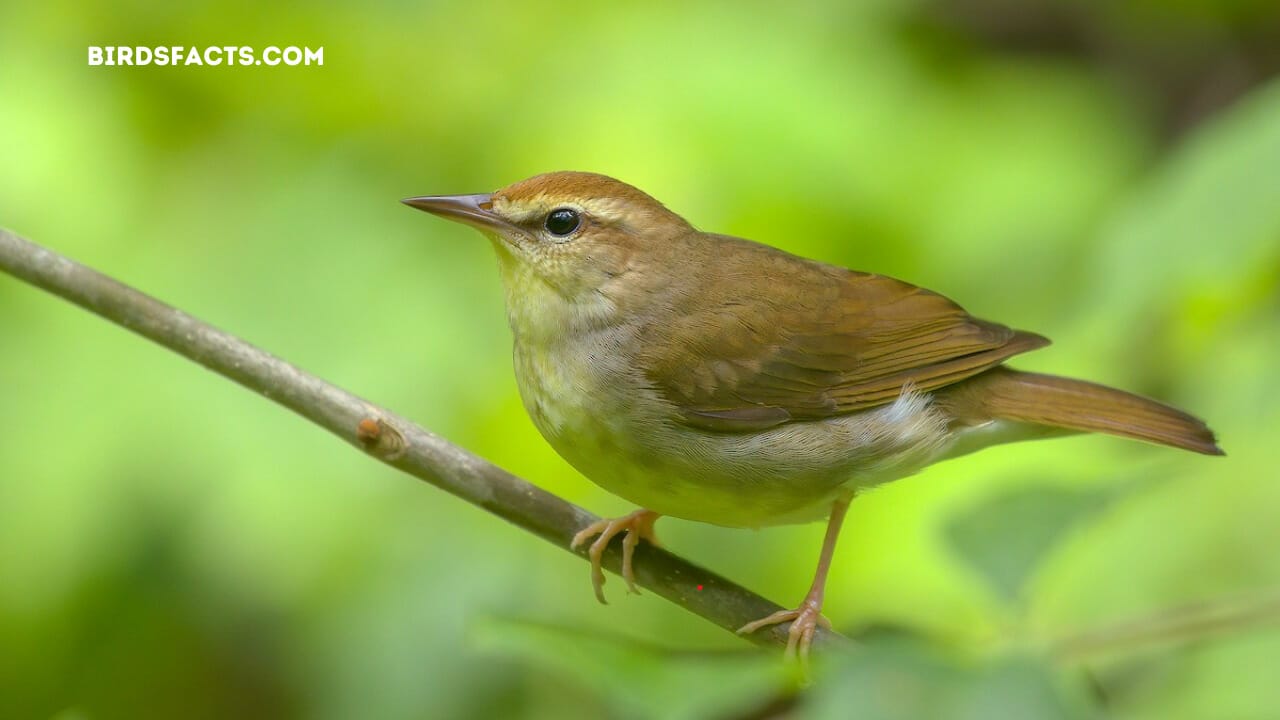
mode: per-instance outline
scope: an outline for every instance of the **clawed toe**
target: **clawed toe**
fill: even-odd
[[[658,547],[653,525],[661,515],[647,510],[638,510],[621,518],[598,520],[580,531],[573,537],[570,547],[575,550],[592,537],[597,537],[587,550],[592,569],[592,584],[597,600],[603,604],[607,604],[603,591],[605,578],[602,567],[603,553],[612,539],[620,533],[624,534],[623,542],[621,574],[630,592],[639,594],[632,562],[635,549],[641,538]]]
[[[830,630],[831,624],[820,612],[820,606],[807,601],[796,609],[778,611],[768,616],[746,624],[736,631],[740,634],[749,634],[763,628],[791,621],[785,655],[787,660],[799,659],[802,665],[807,666],[814,635],[818,626]]]

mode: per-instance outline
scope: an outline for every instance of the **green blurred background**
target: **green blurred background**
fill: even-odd
[[[743,235],[826,261],[900,277],[954,297],[976,315],[1050,335],[1056,343],[1015,366],[1084,377],[1161,398],[1208,418],[1230,456],[1217,460],[1100,436],[1023,444],[952,461],[858,499],[841,536],[826,614],[863,643],[797,698],[768,657],[653,595],[625,596],[613,578],[609,607],[594,602],[583,561],[367,458],[291,414],[170,353],[15,280],[0,276],[0,718],[749,716],[972,717],[1280,718],[1280,633],[1264,622],[1063,658],[1042,651],[1080,632],[1190,604],[1257,603],[1280,590],[1280,80],[1280,7],[1265,0],[1000,1],[884,0],[860,3],[510,3],[123,3],[54,1],[0,4],[0,224],[126,281],[419,423],[535,483],[604,515],[631,509],[578,476],[544,444],[522,411],[510,367],[510,346],[491,249],[477,234],[399,206],[406,195],[487,191],[535,173],[565,168],[606,172],[643,188],[704,229]],[[668,547],[788,606],[804,594],[821,538],[821,524],[741,532],[668,519],[659,526]],[[323,45],[324,67],[87,67],[87,45]]]

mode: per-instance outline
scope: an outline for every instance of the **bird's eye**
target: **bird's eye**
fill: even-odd
[[[558,208],[549,213],[545,221],[545,228],[553,235],[561,237],[567,236],[574,232],[580,225],[580,217],[578,212],[569,208]]]

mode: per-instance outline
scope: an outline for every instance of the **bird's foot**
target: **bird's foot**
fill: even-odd
[[[652,511],[641,509],[619,518],[601,520],[593,523],[576,534],[571,542],[570,549],[576,549],[593,536],[598,536],[589,548],[588,553],[592,569],[592,584],[597,599],[603,604],[607,604],[602,590],[605,579],[601,563],[603,554],[612,538],[620,533],[624,533],[622,553],[622,576],[630,591],[639,595],[632,564],[634,549],[641,538],[652,545],[660,547],[654,532],[654,524],[661,515]]]
[[[807,597],[798,608],[791,610],[783,610],[746,624],[736,631],[740,634],[749,634],[763,628],[791,621],[785,653],[786,660],[799,659],[803,666],[807,666],[812,640],[818,626],[830,630],[831,624],[820,612],[822,603],[821,598]]]

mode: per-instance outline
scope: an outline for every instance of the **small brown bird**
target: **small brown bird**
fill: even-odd
[[[640,538],[654,543],[653,524],[662,514],[738,528],[830,519],[811,589],[799,607],[748,623],[742,633],[790,620],[788,655],[807,655],[816,626],[829,626],[820,613],[832,553],[850,500],[857,491],[912,474],[932,463],[1005,442],[1082,432],[1103,432],[1213,455],[1222,454],[1206,424],[1187,413],[1149,399],[1088,382],[1013,370],[1002,365],[1009,357],[1048,345],[1047,338],[972,317],[950,299],[899,280],[815,262],[752,241],[702,232],[636,188],[600,174],[556,172],[530,178],[490,194],[409,198],[405,204],[475,227],[489,237],[498,254],[514,348],[516,377],[527,412],[554,449],[588,478],[644,509],[586,527],[572,540],[575,547],[595,536],[589,552],[596,595],[603,603],[601,556],[610,539],[623,532],[623,577],[633,591],[632,552]]]

